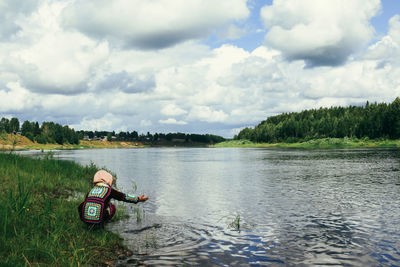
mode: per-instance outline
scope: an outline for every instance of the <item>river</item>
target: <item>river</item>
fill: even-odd
[[[145,148],[140,149],[113,149],[58,151],[55,156],[62,159],[72,160],[82,164],[93,163],[100,167],[105,167],[117,174],[117,186],[121,191],[143,193],[150,196],[150,201],[136,205],[130,204],[118,205],[131,215],[129,219],[111,223],[107,228],[119,233],[127,246],[135,252],[133,256],[118,260],[117,265],[128,265],[136,260],[146,265],[260,266],[313,265],[380,266],[400,266],[400,149],[340,149],[318,150],[284,149],[224,148]]]

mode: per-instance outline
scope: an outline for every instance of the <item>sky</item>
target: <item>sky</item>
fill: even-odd
[[[137,131],[141,133],[164,133],[173,132],[217,134],[228,138],[232,137],[245,127],[256,125],[268,117],[285,112],[293,112],[322,107],[360,105],[370,102],[392,102],[400,93],[400,0],[158,0],[26,0],[22,1],[0,0],[0,117],[16,117],[21,121],[51,121],[72,127],[76,130]]]

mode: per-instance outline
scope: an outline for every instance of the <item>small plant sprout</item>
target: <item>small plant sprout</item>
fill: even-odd
[[[145,212],[143,208],[141,210],[139,207],[135,207],[135,209],[137,220],[138,223],[142,221],[143,220],[145,216]]]
[[[152,247],[156,249],[158,246],[157,242],[157,238],[155,234],[153,234],[152,239]]]
[[[145,240],[145,247],[148,248],[150,247],[150,243],[148,238],[148,234],[146,231]]]
[[[132,185],[133,192],[136,192],[137,190],[137,186],[136,181],[135,183],[133,180]]]
[[[138,224],[140,222],[142,218],[141,219],[141,215],[138,207],[133,208],[135,209],[136,217]]]
[[[241,220],[239,213],[229,225],[230,228],[236,231],[240,232],[240,218]]]

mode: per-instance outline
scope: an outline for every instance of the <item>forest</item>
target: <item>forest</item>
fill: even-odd
[[[76,131],[68,126],[67,125],[63,126],[57,123],[51,122],[43,122],[40,126],[38,122],[24,121],[21,126],[18,118],[13,118],[9,119],[3,117],[0,121],[0,133],[17,133],[25,136],[32,141],[42,144],[52,143],[63,144],[79,144],[79,141],[85,138],[89,140],[105,138],[109,141],[135,141],[148,143],[150,144],[161,141],[174,142],[187,142],[203,143],[207,144],[221,142],[225,140],[223,137],[209,134],[196,134],[174,133],[157,133],[153,134],[149,133],[139,135],[137,131],[127,132],[122,131],[118,133],[114,131],[86,131],[84,130]]]
[[[285,113],[278,115],[269,117],[253,128],[245,128],[235,135],[234,139],[239,140],[249,140],[255,142],[263,142],[268,143],[285,142],[289,143],[296,142],[308,141],[312,139],[329,138],[339,138],[350,137],[376,139],[382,138],[387,139],[396,139],[400,138],[400,99],[398,96],[391,104],[381,103],[367,103],[363,106],[334,107],[306,110],[299,112]]]

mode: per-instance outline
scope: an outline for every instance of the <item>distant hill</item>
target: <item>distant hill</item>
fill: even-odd
[[[1,134],[0,137],[0,149],[6,150],[15,149],[21,149],[25,147],[30,145],[34,145],[34,142],[33,142],[26,137],[21,135],[15,134]]]

